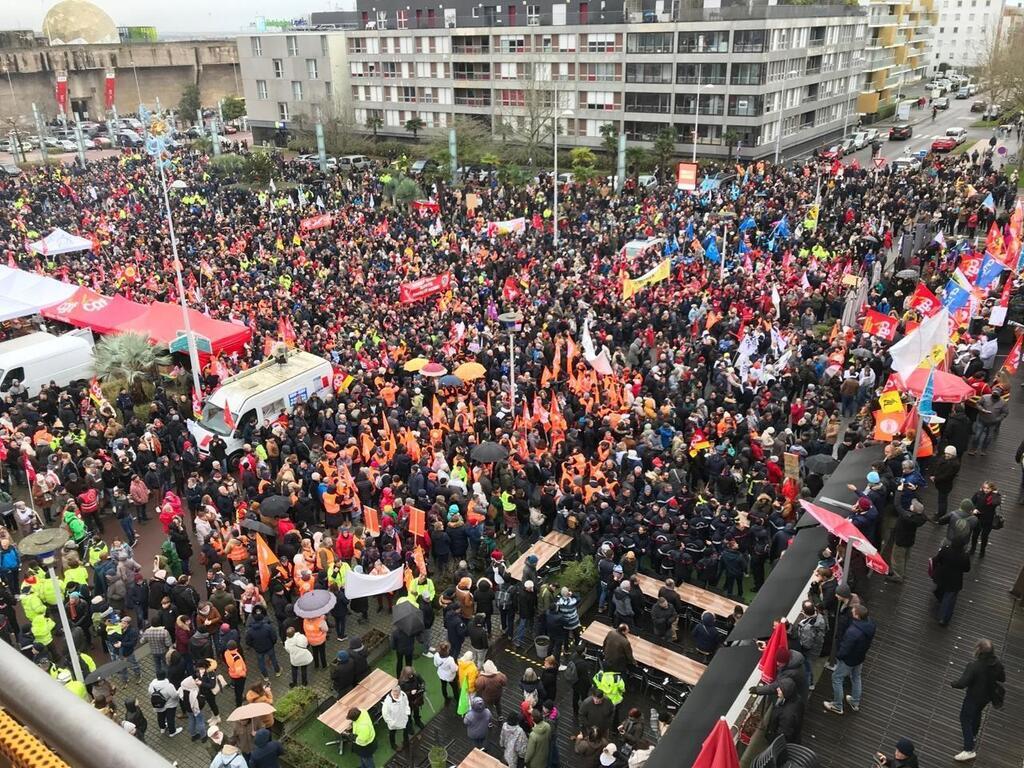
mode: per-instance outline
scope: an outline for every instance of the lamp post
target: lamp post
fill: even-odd
[[[781,146],[781,141],[783,130],[785,114],[785,86],[780,92],[780,111],[779,126],[777,135],[774,162],[777,166],[780,160]],[[800,74],[795,70],[790,70],[787,74],[787,80]]]
[[[497,318],[509,335],[509,376],[510,410],[514,420],[516,409],[515,357],[515,334],[522,329],[522,321],[523,317],[521,313],[513,311],[500,314]]]
[[[556,115],[554,119],[553,141],[554,155],[554,177],[553,182],[554,186],[553,201],[553,245],[557,248],[559,241],[558,214],[558,142],[557,142],[559,123],[560,118],[565,117],[571,117],[575,114],[570,110],[566,109]],[[555,107],[558,108],[558,92],[555,90]]]
[[[84,684],[85,680],[72,633],[72,629],[61,596],[62,590],[55,571],[55,554],[69,539],[68,532],[60,528],[46,528],[34,532],[24,537],[18,545],[22,555],[37,557],[48,573],[54,593],[57,597],[57,608],[73,673],[78,681]]]
[[[692,162],[697,163],[697,149],[699,122],[700,92],[702,88],[700,84],[700,65],[698,65],[698,83],[696,95],[695,114],[695,118],[693,134]],[[711,89],[711,83],[703,85],[703,89]]]

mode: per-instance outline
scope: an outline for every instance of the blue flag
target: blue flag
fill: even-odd
[[[756,223],[754,219],[750,214],[741,221],[738,227],[738,232],[743,232],[747,230],[747,229],[756,228]]]
[[[956,280],[950,279],[945,288],[942,303],[950,313],[954,313],[961,308],[967,305],[970,297],[969,290],[960,285]]]
[[[995,202],[992,193],[989,193],[982,203],[984,207],[985,207],[994,213],[995,211]]]
[[[686,238],[688,242],[692,240],[694,236],[694,229],[692,220],[687,222],[685,233]]]
[[[999,276],[1006,267],[986,252],[979,270],[975,284],[978,289],[987,289]]]
[[[721,258],[717,246],[716,238],[712,235],[708,240],[704,247],[705,249],[705,255],[707,259],[713,263],[718,264]]]
[[[935,415],[933,404],[934,394],[934,383],[935,369],[932,367],[918,403],[918,412],[924,421],[928,421],[928,417],[931,417]]]

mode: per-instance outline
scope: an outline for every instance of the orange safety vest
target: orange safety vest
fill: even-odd
[[[231,562],[237,563],[247,561],[249,554],[247,549],[240,540],[236,540],[228,553],[228,557]]]
[[[326,632],[324,629],[324,621],[323,617],[308,619],[303,619],[303,633],[306,637],[309,645],[314,646],[323,645],[326,641]]]
[[[224,654],[224,659],[228,669],[229,675],[232,679],[244,679],[247,674],[247,667],[242,653],[237,650],[226,650]]]
[[[340,511],[340,504],[336,493],[329,492],[325,492],[322,497],[323,502],[326,513],[332,515],[337,515]]]
[[[299,596],[303,595],[311,591],[315,588],[315,577],[311,574],[309,578],[305,579],[298,575],[294,576],[294,582],[296,591]]]

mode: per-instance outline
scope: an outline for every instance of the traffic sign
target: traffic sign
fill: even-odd
[[[188,353],[188,334],[184,331],[178,331],[178,335],[169,345],[169,349],[171,353],[179,352],[184,353]],[[194,338],[197,351],[207,354],[212,354],[212,343],[209,338],[193,333]]]

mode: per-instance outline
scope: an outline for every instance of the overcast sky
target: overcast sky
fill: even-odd
[[[104,9],[118,25],[156,26],[159,34],[238,32],[249,28],[256,18],[261,15],[270,19],[303,17],[314,11],[330,10],[342,6],[345,0],[215,0],[173,0],[158,3],[148,0],[95,0],[95,4]],[[40,32],[46,11],[55,4],[54,0],[0,0],[0,29],[30,28]]]

